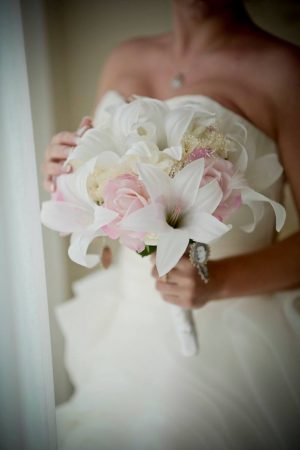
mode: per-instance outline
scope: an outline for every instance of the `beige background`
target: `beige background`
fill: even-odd
[[[148,0],[88,0],[84,2],[77,0],[48,0],[44,3],[40,0],[23,0],[23,11],[28,58],[31,95],[38,163],[42,161],[45,148],[54,132],[76,129],[82,116],[91,114],[94,108],[98,82],[103,64],[111,49],[120,42],[133,36],[154,34],[169,30],[171,26],[170,1]],[[72,391],[68,378],[63,366],[63,340],[54,317],[54,307],[72,296],[71,285],[73,281],[90,272],[67,260],[66,249],[67,242],[48,230],[44,230],[44,237],[48,285],[49,309],[52,339],[56,400],[58,404],[65,401]],[[267,1],[252,0],[247,3],[250,13],[258,24],[271,32],[292,42],[300,44],[299,18],[300,14],[299,2]],[[285,232],[290,233],[295,225],[295,213],[291,211],[289,222]],[[41,200],[48,198],[41,186]]]

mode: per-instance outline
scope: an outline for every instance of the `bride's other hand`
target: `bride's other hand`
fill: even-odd
[[[73,132],[64,131],[59,133],[54,136],[46,150],[44,160],[41,169],[44,175],[43,186],[49,192],[54,192],[56,188],[56,177],[62,174],[72,172],[72,166],[64,166],[64,163],[74,147],[78,144],[78,137],[80,137],[84,134],[86,130],[92,127],[92,119],[88,117],[84,117],[81,122],[77,131]]]
[[[162,299],[169,303],[175,304],[184,308],[199,308],[214,298],[218,298],[222,297],[221,286],[217,281],[213,275],[215,271],[213,266],[217,263],[214,261],[209,261],[210,281],[206,284],[203,282],[196,268],[190,262],[188,255],[184,255],[173,269],[165,276],[160,278],[155,265],[152,267],[152,275],[155,279],[155,283],[156,289],[160,292]],[[154,257],[152,257],[152,261],[154,264]]]

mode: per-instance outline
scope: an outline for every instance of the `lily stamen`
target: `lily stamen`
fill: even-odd
[[[178,228],[179,224],[179,220],[182,212],[182,208],[176,205],[172,212],[167,215],[167,222],[170,226],[174,228]]]

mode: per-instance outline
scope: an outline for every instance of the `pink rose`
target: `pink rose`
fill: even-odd
[[[102,229],[110,238],[115,239],[120,238],[121,243],[134,250],[139,252],[143,250],[145,246],[143,241],[144,233],[130,232],[132,231],[120,229],[119,225],[122,219],[126,217],[135,211],[147,205],[149,197],[143,185],[139,180],[138,177],[130,174],[125,174],[115,178],[115,179],[107,182],[103,190],[104,206],[118,213],[119,215],[113,222],[103,227]]]
[[[211,150],[204,148],[197,148],[190,154],[189,159],[191,161],[201,158],[205,158],[205,167],[203,177],[201,181],[200,187],[215,179],[218,181],[223,193],[223,197],[214,214],[221,221],[225,220],[227,217],[241,206],[241,197],[240,193],[237,189],[233,189],[232,179],[234,175],[234,166],[230,161],[220,158],[214,158]]]
[[[204,174],[200,186],[202,186],[215,179],[218,181],[223,193],[223,197],[221,201],[214,214],[218,219],[223,221],[232,213],[241,206],[241,196],[239,191],[233,188],[232,179],[234,175],[234,168],[233,164],[229,161],[224,159],[206,158],[205,161],[205,165]]]

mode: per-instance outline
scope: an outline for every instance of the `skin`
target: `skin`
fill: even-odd
[[[173,31],[159,36],[135,39],[122,44],[112,52],[104,68],[97,101],[110,89],[117,90],[126,97],[136,94],[164,99],[183,94],[201,94],[210,97],[229,109],[243,116],[278,143],[279,155],[292,190],[296,206],[300,211],[300,180],[299,176],[300,160],[299,144],[300,140],[300,52],[298,48],[274,37],[257,28],[250,19],[239,0],[178,0],[173,2]],[[199,308],[211,300],[217,300],[248,295],[264,294],[300,287],[300,231],[288,238],[252,253],[208,262],[210,281],[205,285],[185,254],[168,276],[167,281],[159,278],[154,265],[152,274],[156,281],[156,287],[165,301],[189,308]],[[63,133],[55,136],[47,150],[44,169],[45,177],[45,187],[54,189],[55,176],[59,174],[68,149],[76,144],[76,133]],[[179,71],[185,72],[185,84],[175,92],[170,86],[170,79]],[[91,122],[85,119],[84,126],[91,126]]]

